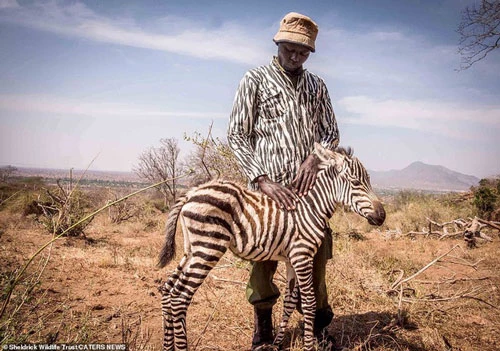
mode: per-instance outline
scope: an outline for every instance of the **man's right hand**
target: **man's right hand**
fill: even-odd
[[[257,178],[257,182],[259,186],[260,191],[271,198],[279,204],[281,208],[289,210],[295,210],[296,207],[295,204],[299,199],[296,193],[284,186],[269,179],[267,175],[262,175]]]

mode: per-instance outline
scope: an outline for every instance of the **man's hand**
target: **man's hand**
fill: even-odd
[[[260,191],[271,198],[279,204],[281,208],[284,208],[288,210],[295,210],[296,207],[295,204],[298,200],[297,195],[292,191],[286,187],[269,179],[266,175],[264,175],[257,178],[258,183]]]
[[[318,166],[320,162],[319,158],[315,155],[311,153],[304,161],[301,165],[295,178],[292,182],[292,187],[295,191],[300,196],[306,195],[308,191],[312,188],[316,180],[318,170]]]

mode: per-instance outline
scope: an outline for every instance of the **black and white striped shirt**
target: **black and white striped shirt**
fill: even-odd
[[[235,98],[228,129],[228,142],[248,178],[251,188],[256,189],[255,178],[267,174],[271,180],[287,185],[292,182],[301,164],[313,150],[315,141],[332,150],[338,145],[339,135],[336,121],[330,98],[324,81],[316,75],[305,70],[299,75],[296,88],[287,74],[283,72],[275,57],[270,65],[258,67],[247,72],[240,82]]]

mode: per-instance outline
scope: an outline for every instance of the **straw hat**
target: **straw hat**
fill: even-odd
[[[286,42],[300,44],[306,46],[313,52],[315,51],[315,42],[318,32],[318,26],[312,19],[304,15],[290,11],[281,21],[279,30],[273,39],[275,43]]]

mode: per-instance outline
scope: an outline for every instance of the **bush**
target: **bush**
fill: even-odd
[[[482,179],[480,182],[478,187],[473,188],[474,196],[474,200],[473,202],[477,210],[479,216],[486,219],[491,220],[493,214],[496,210],[500,208],[500,179]]]
[[[90,204],[87,195],[78,189],[68,190],[63,188],[58,181],[58,188],[51,191],[46,189],[47,201],[39,200],[38,205],[42,210],[43,214],[38,217],[38,221],[51,233],[55,235],[59,235],[65,232],[65,236],[79,236],[83,234],[86,227],[90,224],[94,217],[75,225],[88,215],[88,209]]]

